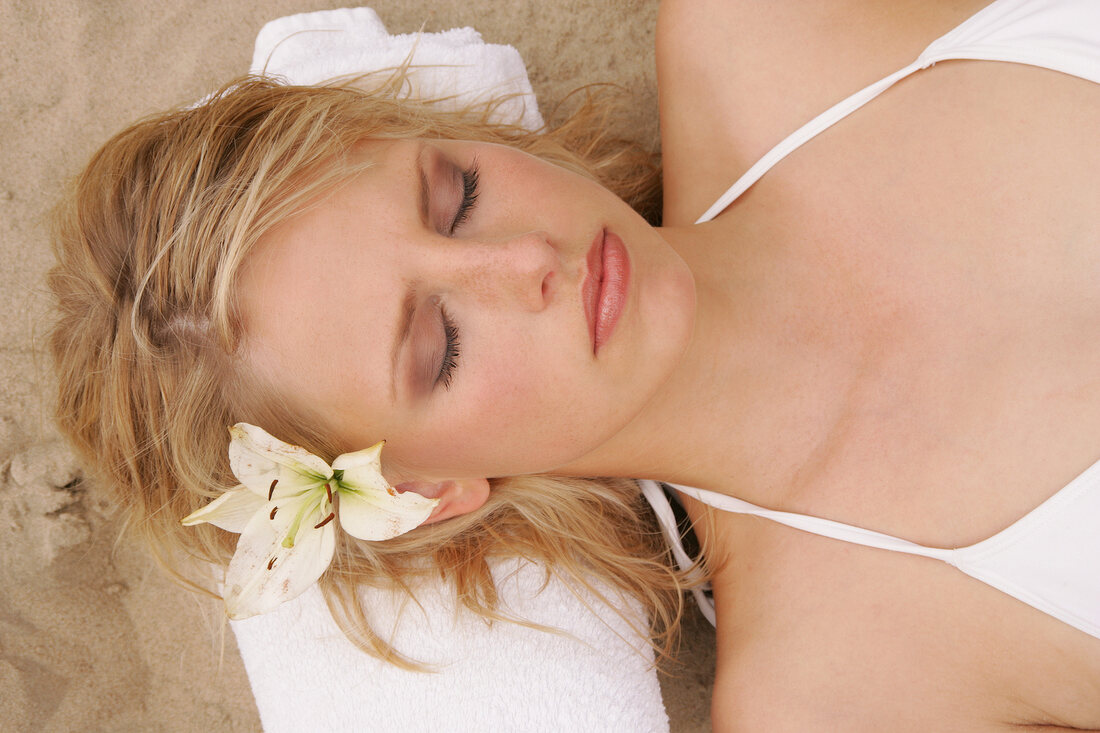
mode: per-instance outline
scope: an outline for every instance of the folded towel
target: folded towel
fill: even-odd
[[[565,633],[555,633],[506,622],[490,624],[455,605],[453,590],[442,584],[421,584],[416,590],[417,605],[396,594],[368,591],[364,599],[379,632],[393,628],[392,643],[407,656],[438,668],[436,673],[411,673],[366,655],[350,643],[335,624],[317,586],[273,612],[244,620],[231,622],[266,732],[288,731],[582,731],[663,732],[669,729],[650,648],[615,610],[553,578],[546,582],[544,568],[518,558],[493,564],[503,612]],[[268,23],[259,34],[251,72],[282,76],[290,83],[307,84],[401,65],[416,42],[414,92],[430,99],[458,95],[450,104],[459,105],[509,94],[521,94],[496,110],[503,120],[536,129],[542,124],[521,57],[512,47],[484,44],[474,29],[390,37],[373,10],[362,8],[295,15]],[[625,598],[615,606],[644,629],[642,609]]]
[[[368,591],[365,596],[373,617],[382,620],[382,629],[394,622],[394,643],[401,652],[440,669],[437,673],[409,672],[366,655],[350,643],[334,623],[316,586],[273,612],[232,623],[265,730],[270,733],[309,731],[471,731],[568,731],[641,733],[669,730],[650,649],[615,612],[592,597],[574,595],[564,583],[555,579],[543,587],[544,570],[531,562],[515,559],[497,563],[493,569],[504,611],[566,633],[558,634],[501,621],[491,625],[454,605],[453,591],[442,585],[428,584],[417,589],[418,606],[383,591]],[[628,614],[638,620],[642,613],[635,603],[625,602]]]
[[[250,72],[284,77],[289,83],[305,85],[316,84],[338,78],[398,67],[411,57],[410,81],[412,96],[428,99],[453,98],[443,103],[451,108],[508,97],[495,111],[497,121],[521,125],[529,129],[539,129],[543,124],[522,58],[513,46],[484,43],[476,30],[468,27],[433,33],[389,35],[376,12],[369,8],[350,8],[286,16],[267,23],[258,34]]]

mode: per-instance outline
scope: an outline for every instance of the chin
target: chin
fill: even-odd
[[[637,302],[638,316],[633,324],[638,338],[638,350],[631,356],[627,378],[635,397],[643,397],[636,405],[639,412],[667,384],[682,362],[694,337],[696,306],[696,294],[695,279],[686,264],[679,260],[680,267],[669,267],[658,281],[651,280]],[[635,415],[629,415],[626,420],[632,420]]]
[[[676,261],[660,277],[639,305],[642,312],[641,324],[651,342],[656,341],[655,348],[662,352],[668,352],[671,359],[677,364],[690,343],[694,330],[697,295],[695,280],[690,268],[679,256],[675,255]]]

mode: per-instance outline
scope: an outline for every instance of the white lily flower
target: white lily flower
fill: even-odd
[[[383,478],[379,458],[384,441],[364,450],[338,456],[331,465],[300,447],[282,442],[255,426],[240,422],[230,429],[229,457],[231,469],[241,484],[180,521],[187,526],[206,522],[241,535],[227,572],[225,598],[229,618],[240,619],[267,612],[305,591],[324,573],[334,556],[336,524],[353,536],[365,540],[383,540],[398,536],[424,523],[440,500],[426,498],[412,492],[398,493]]]

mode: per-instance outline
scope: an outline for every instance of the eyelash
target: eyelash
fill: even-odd
[[[460,344],[458,326],[441,304],[440,310],[445,336],[445,350],[436,384],[442,385],[444,389],[450,389],[457,366],[460,350]],[[468,219],[471,212],[477,201],[479,193],[479,168],[476,158],[470,167],[461,171],[463,190],[462,199],[450,227],[451,234]]]
[[[450,233],[453,234],[456,229],[467,220],[478,198],[479,192],[479,169],[477,160],[475,158],[470,167],[462,170],[463,196],[450,228]]]
[[[436,385],[442,385],[444,389],[449,389],[451,385],[457,365],[460,351],[459,328],[441,304],[440,311],[444,328],[445,342],[445,349],[439,373],[436,381]]]

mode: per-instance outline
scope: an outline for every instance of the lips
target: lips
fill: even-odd
[[[607,342],[613,332],[625,305],[629,282],[630,268],[629,260],[623,241],[613,233],[603,230],[597,236],[586,257],[588,271],[582,286],[582,296],[594,354],[598,354],[601,346]]]

